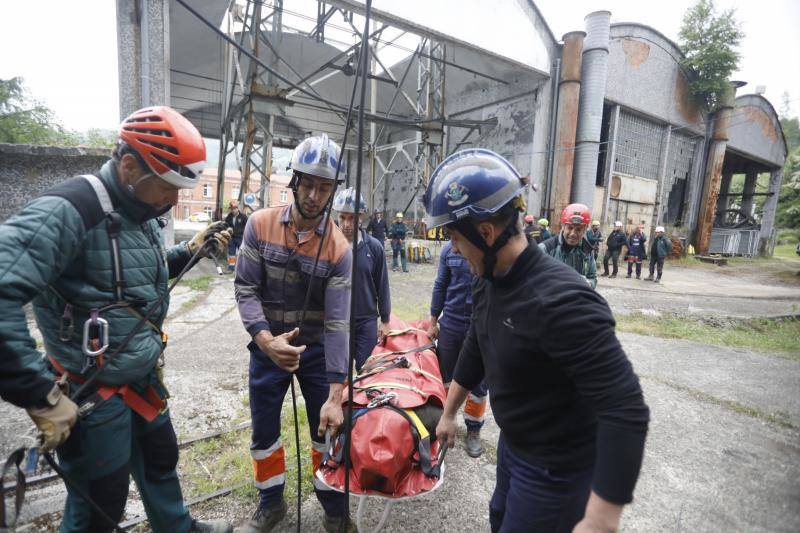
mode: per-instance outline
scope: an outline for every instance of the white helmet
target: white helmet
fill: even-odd
[[[351,187],[337,192],[334,198],[332,209],[341,213],[355,213],[355,189]],[[359,199],[358,213],[365,213],[366,209],[366,205],[362,196]]]
[[[623,225],[624,224],[620,221],[615,221],[614,226],[618,228],[622,227]]]
[[[657,232],[655,233],[661,232],[665,232],[665,228],[662,226],[657,226],[655,230]]]
[[[293,152],[289,168],[295,171],[330,180],[335,180],[341,152],[339,146],[324,134],[307,138],[298,145]],[[338,176],[338,183],[343,182],[346,174],[345,165],[342,161]]]

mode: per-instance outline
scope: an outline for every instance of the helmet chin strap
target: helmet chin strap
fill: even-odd
[[[141,176],[136,180],[134,184],[129,184],[126,188],[129,194],[131,194],[134,198],[138,199],[136,196],[136,189],[139,185],[142,182],[146,179],[157,176],[151,172],[147,172]]]
[[[497,253],[508,241],[513,236],[520,233],[515,223],[508,225],[490,247],[479,233],[475,225],[468,220],[463,220],[453,224],[453,228],[460,233],[471,243],[482,251],[484,255],[484,271],[481,276],[489,281],[494,281],[494,271],[497,261]]]

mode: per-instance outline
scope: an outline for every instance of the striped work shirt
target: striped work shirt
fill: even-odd
[[[260,209],[248,219],[236,266],[235,295],[241,319],[248,333],[253,337],[262,330],[268,330],[274,335],[285,333],[299,326],[315,260],[325,223],[328,228],[314,278],[305,319],[294,345],[309,345],[323,342],[329,383],[341,383],[345,380],[349,333],[350,277],[352,261],[351,249],[341,231],[328,218],[323,218],[315,230],[298,235],[291,217],[291,205]]]

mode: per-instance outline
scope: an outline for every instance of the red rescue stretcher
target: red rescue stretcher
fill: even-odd
[[[380,530],[387,519],[393,502],[431,492],[441,485],[444,475],[444,454],[446,450],[435,438],[435,428],[441,415],[446,397],[434,344],[427,334],[427,324],[423,321],[406,324],[392,316],[391,323],[392,330],[385,343],[377,345],[353,381],[353,414],[350,450],[351,464],[349,489],[351,494],[361,496],[357,514],[358,531],[366,531],[361,525],[366,497],[377,497],[386,500],[386,507],[375,531]],[[318,479],[333,489],[343,493],[345,469],[343,454],[344,436],[341,432],[327,448],[327,452],[315,474]]]

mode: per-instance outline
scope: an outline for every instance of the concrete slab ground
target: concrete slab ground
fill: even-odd
[[[621,531],[799,531],[800,521],[800,363],[767,353],[621,333],[619,338],[639,374],[652,417],[644,463],[634,503],[625,510]],[[182,289],[181,299],[187,306],[173,305],[166,328],[170,335],[167,376],[172,416],[177,433],[184,437],[230,427],[234,418],[246,409],[248,338],[238,319],[230,276],[213,279],[207,292]],[[408,533],[438,531],[488,531],[488,502],[494,486],[495,445],[499,432],[490,411],[482,434],[487,451],[479,460],[468,458],[461,442],[448,454],[446,480],[437,492],[396,504],[384,531]],[[672,296],[670,306],[688,313],[688,305],[700,306],[710,314],[732,310],[727,293],[736,287],[707,278],[692,290],[708,289],[707,297],[682,295],[690,286],[680,278],[692,276],[693,269],[674,269],[656,294],[646,288],[635,293],[638,300],[628,300],[634,280],[616,279],[613,284],[601,280],[600,292],[608,297],[613,310],[657,308],[664,299]],[[390,279],[397,312],[426,314],[435,265],[412,265],[410,274],[392,273]],[[249,517],[255,505],[255,497],[234,495],[207,502],[194,510],[201,517],[223,517],[238,523]],[[24,411],[0,402],[0,450],[4,454],[24,441],[20,436],[32,425]],[[26,517],[62,507],[64,490],[58,485],[30,492]],[[312,496],[303,502],[303,531],[320,531],[320,507]],[[765,306],[747,310],[757,316],[775,302],[787,302],[774,290],[765,297],[752,298]],[[365,524],[377,524],[381,508],[372,501],[365,513]],[[294,509],[279,530],[294,531]],[[128,516],[140,508],[133,491]],[[763,282],[749,278],[742,281],[756,286]],[[209,274],[209,268],[194,274]],[[750,287],[752,296],[760,289]]]

